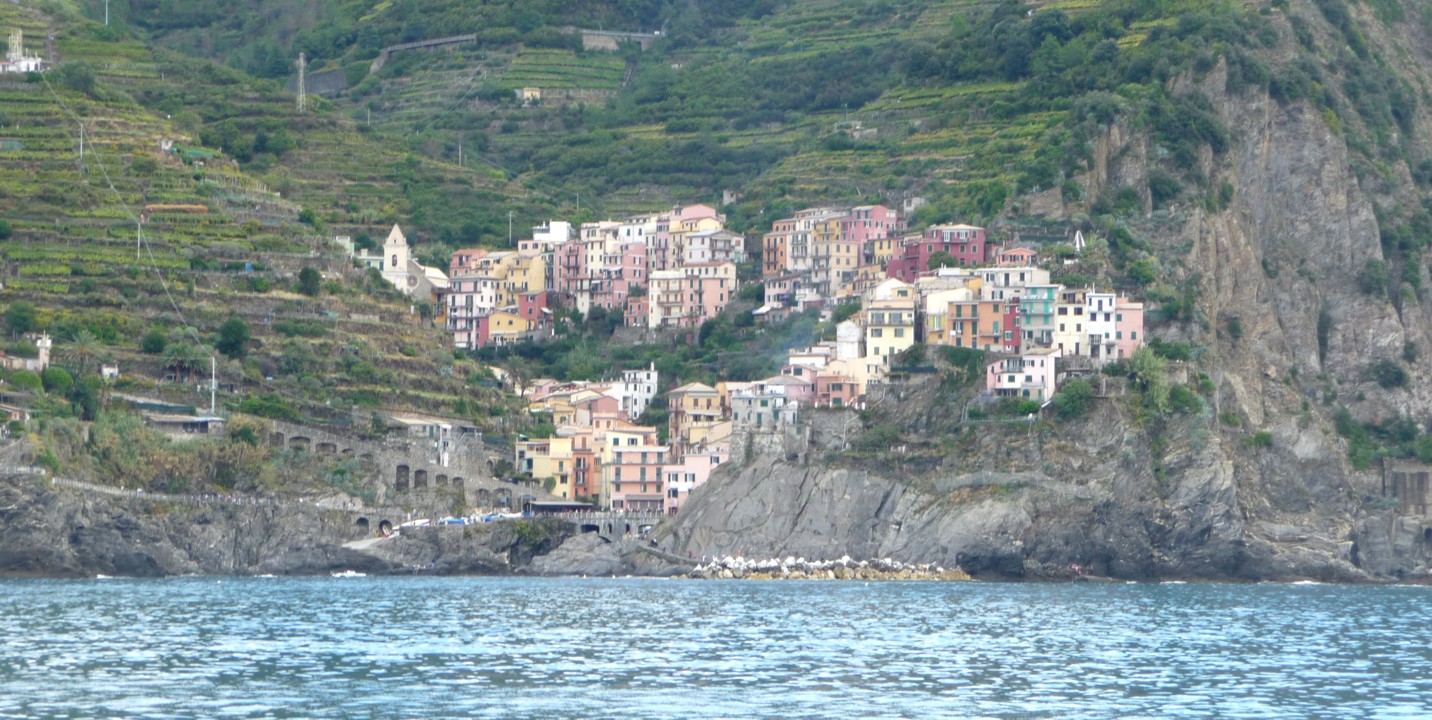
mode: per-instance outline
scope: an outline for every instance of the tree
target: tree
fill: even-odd
[[[4,240],[9,239],[12,235],[13,229],[10,223],[6,220],[0,219],[0,240]]]
[[[241,359],[246,356],[251,333],[246,323],[238,318],[229,318],[219,329],[215,347],[219,352],[233,359]]]
[[[1077,418],[1085,414],[1090,406],[1094,397],[1093,387],[1085,380],[1081,378],[1069,380],[1053,399],[1055,408],[1061,418],[1070,419]]]
[[[311,297],[317,297],[321,291],[321,276],[319,272],[310,267],[304,267],[299,273],[298,277],[299,285],[298,289],[299,293]]]
[[[43,386],[48,393],[59,396],[66,396],[74,384],[74,378],[62,368],[56,367],[48,367],[41,375]]]
[[[181,378],[191,377],[194,370],[198,368],[202,362],[210,356],[208,349],[185,342],[177,342],[167,346],[164,352],[163,362],[165,367],[174,369]]]
[[[22,390],[37,391],[42,388],[42,381],[39,375],[29,370],[20,370],[13,373],[9,379],[10,384]]]
[[[20,301],[11,304],[6,311],[6,317],[7,325],[12,335],[22,335],[37,329],[37,319],[35,306],[27,302]]]
[[[82,420],[91,421],[97,419],[103,403],[102,384],[100,378],[96,376],[85,376],[75,383],[68,396],[73,405],[75,410]]]
[[[91,363],[97,362],[104,352],[104,346],[91,330],[81,328],[76,332],[73,339],[60,349],[62,357],[75,366],[79,376],[87,375]]]
[[[150,330],[141,338],[140,345],[141,351],[147,354],[156,355],[163,354],[168,343],[165,333],[156,328]]]
[[[953,267],[957,267],[959,264],[958,260],[948,252],[941,250],[933,253],[929,256],[928,260],[927,269],[933,271],[942,268]]]
[[[1150,347],[1144,346],[1136,350],[1130,357],[1127,364],[1130,376],[1136,386],[1143,394],[1147,405],[1160,413],[1167,410],[1169,391],[1167,372],[1167,361],[1155,353]]]

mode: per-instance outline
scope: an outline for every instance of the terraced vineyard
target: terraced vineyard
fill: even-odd
[[[219,360],[230,407],[262,395],[273,412],[346,421],[354,406],[420,409],[450,413],[461,402],[466,413],[506,406],[501,395],[466,383],[476,366],[455,361],[444,335],[387,285],[356,269],[328,237],[336,232],[386,232],[388,222],[412,220],[403,183],[451,195],[456,203],[481,199],[502,206],[518,193],[497,173],[449,166],[370,139],[329,110],[298,117],[284,91],[211,64],[148,49],[136,42],[97,39],[95,26],[77,18],[49,18],[29,8],[0,3],[0,25],[24,28],[28,37],[43,38],[53,29],[63,66],[93,68],[93,86],[77,87],[66,70],[0,84],[0,211],[10,230],[0,244],[0,301],[35,305],[39,327],[48,328],[61,348],[82,328],[96,333],[126,375],[120,387],[198,405],[193,384],[162,381],[182,374],[161,355],[139,351],[144,333],[157,330],[172,345],[208,345],[220,325],[233,317],[245,321],[252,337],[245,358]],[[198,147],[197,132],[214,122],[245,118],[279,121],[296,147],[260,166],[242,166],[216,147],[187,162],[166,146]],[[320,299],[292,292],[302,268],[319,269],[327,280]],[[300,210],[312,210],[323,232],[298,221]]]

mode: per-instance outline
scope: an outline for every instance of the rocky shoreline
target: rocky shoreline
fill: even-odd
[[[856,561],[848,556],[832,561],[808,561],[804,558],[749,560],[738,557],[726,556],[697,566],[683,577],[694,579],[800,580],[915,581],[971,581],[971,576],[958,567],[948,569],[935,564],[909,564],[886,558],[869,561]]]

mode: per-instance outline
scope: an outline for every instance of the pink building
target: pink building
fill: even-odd
[[[1140,347],[1144,344],[1144,308],[1142,303],[1130,301],[1126,298],[1119,298],[1116,305],[1116,326],[1115,337],[1117,344],[1120,358],[1128,358]]]
[[[1006,267],[1028,267],[1037,265],[1038,253],[1032,249],[1025,247],[1015,247],[1000,250],[995,258],[995,265]]]
[[[595,307],[624,310],[626,306],[626,301],[633,291],[639,288],[645,288],[647,284],[647,249],[644,242],[629,242],[621,244],[615,252],[604,255],[600,277],[593,280],[591,287],[591,304]]]
[[[590,291],[590,280],[587,275],[586,253],[584,244],[578,241],[573,241],[558,245],[554,253],[553,281],[555,291],[571,305],[579,295]]]
[[[734,296],[737,286],[735,265],[730,263],[710,263],[686,266],[677,270],[657,271],[651,274],[650,281],[648,326],[653,328],[668,327],[695,327],[719,314]]]
[[[550,293],[542,291],[536,292],[522,293],[518,295],[518,305],[517,312],[518,316],[533,323],[534,329],[544,329],[552,326],[552,315],[549,304],[550,298]]]
[[[1043,403],[1053,397],[1056,386],[1056,361],[1059,356],[1058,348],[1035,348],[1016,355],[1002,358],[988,365],[986,387],[989,394],[996,396],[1035,400]]]
[[[646,327],[649,318],[650,308],[648,297],[635,297],[627,296],[623,314],[624,324],[629,327]]]
[[[637,512],[666,511],[666,495],[663,490],[662,470],[668,458],[669,447],[651,444],[642,444],[634,446],[626,445],[609,449],[611,460],[603,463],[602,470],[608,484],[608,507],[614,510],[624,510]]]
[[[858,385],[854,379],[846,376],[818,371],[815,376],[813,404],[817,407],[847,407],[855,403],[858,397],[859,389]]]
[[[686,501],[691,491],[705,483],[716,468],[728,459],[728,454],[725,450],[689,453],[684,456],[680,464],[663,466],[662,472],[665,479],[665,509],[668,514],[677,514]]]
[[[927,228],[921,236],[911,236],[902,240],[887,268],[887,277],[895,278],[910,283],[929,271],[929,257],[938,251],[951,255],[959,266],[984,266],[991,260],[991,249],[986,239],[984,228],[966,225],[938,225]]]
[[[899,213],[882,205],[853,207],[849,214],[840,221],[844,241],[851,242],[859,246],[863,253],[868,243],[872,240],[896,236],[905,229],[905,222],[899,218]]]

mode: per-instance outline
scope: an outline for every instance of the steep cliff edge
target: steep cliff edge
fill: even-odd
[[[1321,473],[1318,462],[1271,451],[1244,453],[1237,431],[1207,431],[1205,418],[1181,418],[1164,428],[1171,440],[1156,457],[1146,436],[1111,399],[1090,417],[1076,423],[976,427],[953,436],[945,451],[915,450],[802,464],[777,453],[760,453],[722,469],[658,537],[677,554],[828,559],[843,556],[958,565],[976,576],[1058,578],[1089,574],[1122,578],[1277,579],[1312,578],[1329,581],[1358,581],[1426,575],[1429,555],[1423,524],[1388,511],[1367,513],[1340,476]]]

